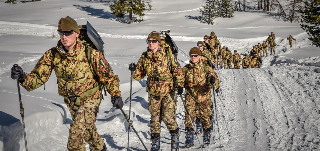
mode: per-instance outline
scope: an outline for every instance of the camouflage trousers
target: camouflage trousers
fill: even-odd
[[[221,69],[223,67],[225,70],[227,67],[227,59],[221,59],[220,63]]]
[[[210,118],[213,116],[212,112],[212,108],[213,104],[211,98],[211,88],[210,91],[206,92],[201,92],[201,95],[199,92],[197,97],[192,96],[191,93],[188,92],[191,90],[186,90],[186,106],[190,116],[190,118],[188,116],[186,112],[185,115],[185,127],[188,128],[193,128],[193,125],[191,124],[194,123],[195,119],[200,119],[203,129],[207,129],[211,127],[211,122]],[[190,120],[191,117],[192,123],[190,121]]]
[[[151,115],[150,124],[151,133],[161,133],[161,122],[163,121],[166,125],[169,131],[170,130],[176,130],[178,127],[176,120],[174,116],[176,112],[177,106],[177,100],[174,95],[175,95],[173,90],[170,94],[163,96],[156,96],[149,93],[148,99],[149,101],[148,108]]]
[[[272,51],[274,55],[275,53],[275,48],[274,47],[270,47],[270,54],[272,54]]]
[[[263,55],[267,55],[267,48],[263,48],[262,51],[263,51]]]
[[[290,49],[292,46],[292,41],[289,41]]]
[[[234,68],[236,69],[240,69],[240,62],[234,62]]]
[[[65,98],[65,101],[69,109],[72,116],[72,123],[70,127],[69,134],[68,142],[67,146],[69,151],[85,151],[85,143],[83,142],[87,142],[90,146],[90,150],[99,150],[99,151],[103,149],[104,142],[102,138],[97,132],[96,126],[95,125],[96,117],[101,100],[100,97],[100,91],[98,91],[88,96],[83,98],[84,104],[76,111],[72,110],[72,107]]]
[[[231,65],[232,62],[229,58],[227,61],[227,68],[230,69],[232,68],[232,63]]]

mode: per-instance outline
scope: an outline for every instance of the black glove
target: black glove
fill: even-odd
[[[19,82],[22,83],[24,82],[27,77],[23,71],[23,69],[18,65],[16,64],[15,63],[11,69],[11,78],[15,80],[18,79]]]
[[[217,93],[221,92],[220,91],[218,87],[215,91]]]
[[[210,84],[213,85],[215,84],[215,77],[212,75],[211,74],[210,80]]]
[[[113,107],[117,107],[115,108],[119,109],[123,107],[123,103],[122,98],[116,95],[112,97],[111,100],[111,101],[113,105]]]
[[[135,63],[131,63],[130,65],[129,63],[129,70],[133,72],[136,70],[136,64]]]
[[[181,95],[183,92],[183,87],[177,86],[178,91],[178,95]]]

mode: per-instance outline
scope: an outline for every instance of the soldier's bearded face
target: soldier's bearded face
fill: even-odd
[[[191,53],[190,58],[192,62],[192,63],[197,64],[198,63],[200,59],[200,55],[196,54],[192,54]]]
[[[72,34],[67,36],[64,34],[61,36],[60,34],[60,39],[65,48],[68,50],[72,49],[76,43],[76,40],[79,35],[78,33],[74,32]],[[67,30],[63,30],[65,29],[61,30],[62,31],[69,31]]]

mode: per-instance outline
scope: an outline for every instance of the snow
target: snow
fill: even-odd
[[[195,46],[197,41],[202,40],[204,35],[209,35],[211,31],[215,32],[222,45],[228,46],[230,50],[238,50],[238,53],[243,54],[250,51],[253,45],[263,42],[272,30],[276,36],[276,55],[263,57],[263,64],[261,69],[217,70],[221,83],[220,92],[217,97],[217,123],[214,127],[212,143],[206,150],[319,150],[320,136],[319,132],[320,124],[320,49],[311,45],[307,34],[301,29],[299,24],[280,21],[271,15],[257,11],[251,12],[235,12],[235,17],[229,19],[217,18],[214,25],[207,25],[185,16],[199,16],[199,9],[205,1],[191,0],[152,0],[152,11],[147,11],[143,23],[125,24],[116,21],[111,14],[107,3],[92,2],[81,0],[45,0],[27,3],[7,4],[0,0],[0,104],[0,150],[25,150],[17,90],[17,83],[10,78],[10,69],[14,63],[21,65],[26,72],[30,72],[45,51],[56,45],[59,38],[56,32],[58,20],[62,17],[71,16],[77,20],[78,24],[85,24],[87,20],[96,28],[105,43],[106,58],[116,74],[120,76],[120,88],[125,105],[123,109],[128,115],[130,100],[130,73],[127,69],[129,63],[138,61],[142,53],[147,47],[145,39],[150,32],[170,29],[172,36],[180,50],[178,58],[182,66],[189,60],[187,55],[190,49]],[[25,113],[26,134],[29,150],[66,150],[67,140],[71,122],[71,117],[62,97],[58,96],[55,73],[53,72],[48,82],[43,86],[32,92],[21,89],[22,97]],[[106,140],[108,150],[126,150],[128,125],[121,112],[113,108],[108,94],[101,103],[96,123],[99,134]],[[151,144],[150,137],[148,103],[145,80],[133,82],[132,88],[133,92],[131,106],[131,119],[135,128],[145,144],[149,149]],[[183,148],[185,139],[184,126],[184,107],[179,97],[176,118],[181,131],[180,143],[181,150],[187,150]],[[161,129],[161,149],[170,150],[170,134],[162,122]],[[132,130],[130,136],[130,150],[145,150]],[[291,49],[286,38],[290,35],[296,39]],[[199,134],[200,144],[203,137]],[[197,138],[194,144],[199,145]],[[86,145],[88,151],[90,146]]]

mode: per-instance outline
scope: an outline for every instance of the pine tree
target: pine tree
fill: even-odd
[[[216,18],[219,14],[218,5],[217,7],[216,2],[219,0],[207,0],[205,7],[204,5],[202,10],[201,8],[200,11],[202,15],[202,19],[205,23],[213,25],[214,21],[213,23],[214,18]]]
[[[140,17],[140,18],[135,20],[135,21],[140,22],[143,20],[142,17],[143,15],[144,17],[145,4],[140,1],[142,0],[120,0],[114,3],[115,4],[110,5],[110,9],[113,14],[117,17],[123,18],[126,15],[124,14],[129,14],[130,23],[134,22],[133,21],[133,15],[136,15]]]
[[[225,18],[229,18],[233,17],[234,12],[234,8],[232,4],[232,1],[230,0],[221,0],[220,7],[221,16]]]
[[[308,33],[309,37],[308,39],[312,41],[312,43],[318,47],[320,47],[320,7],[320,0],[313,0],[309,2],[307,0],[305,3],[305,10],[301,10],[302,16],[302,22],[307,23],[305,24],[300,24],[302,29],[303,29]]]

